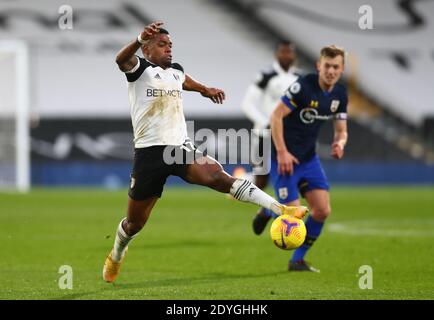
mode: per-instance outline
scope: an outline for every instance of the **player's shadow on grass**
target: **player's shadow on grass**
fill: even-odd
[[[143,289],[188,285],[189,286],[200,285],[210,283],[214,283],[217,281],[262,278],[287,273],[287,271],[283,271],[279,272],[272,272],[257,274],[229,274],[221,272],[210,273],[203,276],[168,279],[148,280],[140,282],[107,284],[101,290],[67,294],[53,298],[53,300],[74,300],[88,297],[94,295],[99,295],[103,292],[114,291],[118,290]]]
[[[82,298],[87,296],[94,295],[94,294],[97,295],[102,292],[100,291],[93,291],[89,292],[85,292],[73,294],[67,294],[51,299],[54,300],[74,300]]]
[[[183,240],[180,240],[175,242],[159,243],[148,243],[141,245],[139,245],[135,246],[139,249],[147,249],[145,250],[154,249],[178,248],[183,247],[187,248],[196,247],[207,247],[218,246],[219,244],[214,241],[208,241],[193,239],[187,239]]]
[[[184,240],[180,240],[175,242],[171,242],[163,243],[165,242],[155,243],[150,243],[142,244],[136,243],[134,248],[140,250],[168,249],[179,248],[188,248],[211,247],[216,247],[221,246],[227,243],[220,242],[199,240],[197,239],[186,239]],[[106,250],[110,246],[99,246],[95,248],[97,249]]]
[[[115,286],[120,289],[136,289],[151,288],[171,286],[179,286],[186,285],[190,286],[198,284],[198,285],[210,283],[215,283],[216,281],[249,279],[258,278],[263,278],[271,276],[275,276],[282,273],[288,273],[286,270],[281,272],[273,272],[257,274],[237,274],[215,273],[210,273],[203,276],[195,277],[191,277],[168,279],[147,280],[147,281],[131,283],[119,283]]]

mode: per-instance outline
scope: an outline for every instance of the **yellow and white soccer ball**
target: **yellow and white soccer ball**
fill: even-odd
[[[270,231],[271,238],[274,244],[278,247],[285,250],[291,250],[297,248],[302,245],[306,237],[306,228],[303,220],[292,217],[288,215],[281,215],[273,221]]]

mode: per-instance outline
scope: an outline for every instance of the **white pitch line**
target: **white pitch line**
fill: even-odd
[[[327,225],[327,229],[331,232],[344,234],[357,236],[360,235],[376,236],[391,237],[434,237],[434,230],[418,230],[410,227],[406,230],[404,226],[403,229],[398,229],[391,227],[383,226],[375,227],[375,221],[371,221],[373,222],[368,226],[365,221],[363,224],[359,224],[352,222],[347,224],[343,223],[331,223]]]

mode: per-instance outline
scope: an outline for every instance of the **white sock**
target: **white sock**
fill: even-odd
[[[117,229],[112,256],[112,258],[115,262],[119,262],[123,257],[124,256],[129,242],[137,235],[131,236],[127,235],[122,226],[122,224],[125,219],[125,217],[120,223]]]
[[[260,189],[255,185],[251,182],[243,179],[237,179],[232,185],[230,190],[230,194],[236,199],[240,201],[245,202],[253,203],[265,208],[269,209],[278,215],[282,214],[282,205],[272,197]]]

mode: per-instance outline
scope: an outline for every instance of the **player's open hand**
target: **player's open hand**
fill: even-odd
[[[342,146],[342,145],[337,142],[336,142],[332,144],[332,149],[331,156],[336,159],[340,159],[342,158],[344,154],[344,150]]]
[[[222,104],[225,99],[225,94],[223,90],[215,88],[206,88],[206,89],[202,94],[202,96],[206,97],[212,100],[214,102],[212,103]]]
[[[144,40],[149,40],[153,38],[154,36],[160,32],[160,28],[164,23],[160,21],[156,21],[146,26],[141,34],[141,38]]]
[[[287,151],[277,152],[278,172],[278,174],[281,175],[289,174],[292,175],[294,170],[294,164],[299,164],[299,160]]]

